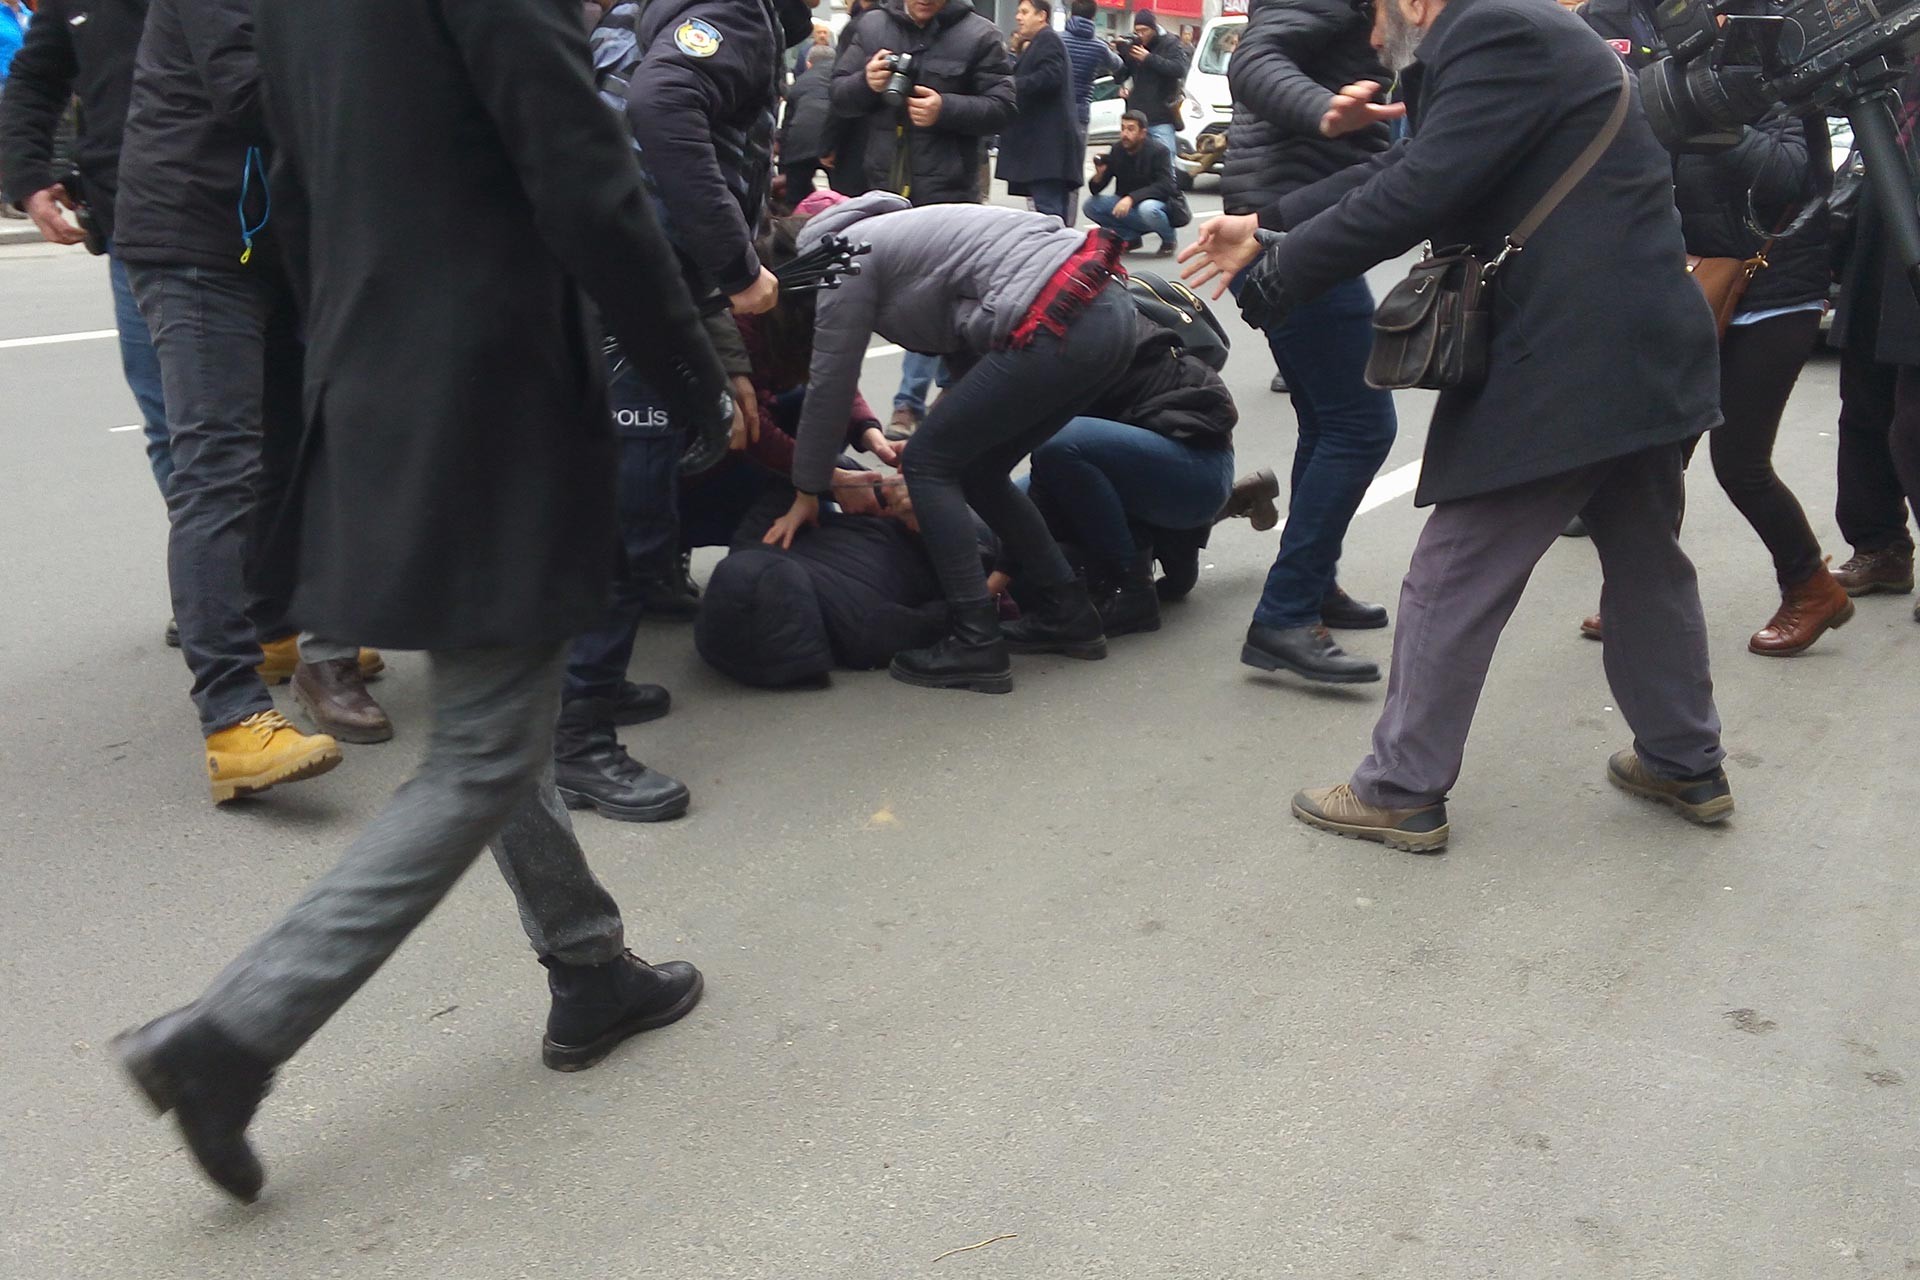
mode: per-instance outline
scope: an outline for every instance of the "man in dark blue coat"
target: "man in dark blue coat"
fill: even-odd
[[[1699,291],[1687,276],[1669,159],[1636,108],[1595,164],[1496,279],[1489,370],[1482,385],[1441,392],[1430,429],[1417,502],[1436,505],[1417,546],[1402,593],[1390,688],[1369,756],[1346,783],[1300,793],[1293,813],[1313,826],[1414,851],[1438,852],[1449,836],[1445,800],[1460,771],[1468,731],[1498,638],[1537,562],[1575,513],[1584,515],[1604,570],[1605,670],[1635,742],[1610,760],[1606,775],[1617,788],[1669,805],[1693,822],[1720,822],[1732,813],[1694,568],[1677,542],[1684,442],[1719,423],[1715,325]],[[1374,105],[1378,84],[1355,84],[1330,98],[1322,127],[1330,136],[1407,113],[1413,135],[1372,161],[1282,199],[1257,215],[1263,229],[1285,234],[1263,249],[1250,217],[1218,219],[1202,230],[1194,278],[1241,273],[1240,305],[1254,323],[1268,323],[1329,287],[1428,239],[1493,255],[1606,128],[1630,83],[1611,48],[1568,11],[1532,0],[1383,0],[1373,37],[1406,90],[1406,107]]]
[[[1016,10],[1016,36],[1020,45],[1015,67],[1017,113],[1001,132],[997,176],[1008,185],[1010,194],[1030,196],[1035,210],[1052,215],[1069,225],[1070,197],[1083,181],[1084,153],[1073,109],[1070,65],[1062,38],[1050,27],[1051,0],[1021,0]]]

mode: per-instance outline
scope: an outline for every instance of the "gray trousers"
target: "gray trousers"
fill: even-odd
[[[422,764],[331,870],[324,874],[283,918],[218,976],[197,1004],[196,1011],[246,1048],[277,1064],[290,1058],[354,993],[446,895],[483,848],[489,844],[516,900],[525,929],[537,954],[571,964],[597,964],[619,957],[625,944],[618,907],[590,871],[550,776],[564,650],[557,646],[432,652],[430,682],[432,726]]]
[[[1706,631],[1694,567],[1679,545],[1677,529],[1684,495],[1683,448],[1677,443],[1476,498],[1437,504],[1418,541],[1401,594],[1388,693],[1369,754],[1350,781],[1362,802],[1392,808],[1415,808],[1442,800],[1458,778],[1473,717],[1496,645],[1537,563],[1576,512],[1584,517],[1603,570],[1604,668],[1617,704],[1633,733],[1635,750],[1653,773],[1672,779],[1706,774],[1721,763],[1720,722],[1713,702]]]

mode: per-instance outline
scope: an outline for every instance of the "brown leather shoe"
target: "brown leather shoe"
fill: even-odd
[[[359,662],[351,657],[314,664],[299,663],[291,679],[291,692],[319,730],[343,742],[359,744],[381,743],[394,737],[390,718],[367,691]]]
[[[1215,524],[1234,518],[1248,517],[1256,531],[1268,531],[1280,522],[1276,501],[1279,494],[1279,481],[1274,471],[1264,468],[1237,479],[1233,484],[1228,500],[1214,518]]]
[[[1860,596],[1881,592],[1900,594],[1911,592],[1915,588],[1914,551],[1911,546],[1896,546],[1870,552],[1857,552],[1831,575],[1848,596]]]
[[[1580,633],[1583,637],[1598,641],[1604,641],[1602,615],[1597,612],[1583,619],[1579,626]]]
[[[1854,617],[1855,606],[1849,595],[1823,564],[1809,579],[1784,590],[1781,605],[1767,625],[1752,637],[1749,644],[1750,652],[1764,656],[1793,656],[1805,651],[1828,630],[1843,626]]]
[[[894,409],[887,426],[883,429],[883,434],[888,441],[901,442],[911,439],[921,422],[921,416],[908,407],[902,406]]]
[[[1435,855],[1445,850],[1450,830],[1444,803],[1403,810],[1377,808],[1364,803],[1353,791],[1349,782],[1300,792],[1293,800],[1292,815],[1308,825],[1350,838],[1374,841],[1402,851]]]

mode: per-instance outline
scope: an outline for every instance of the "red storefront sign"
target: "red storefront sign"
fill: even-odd
[[[1198,21],[1203,17],[1203,0],[1098,0],[1101,8],[1129,13],[1142,9],[1147,9],[1156,14],[1163,27],[1172,25],[1164,20],[1170,18]]]

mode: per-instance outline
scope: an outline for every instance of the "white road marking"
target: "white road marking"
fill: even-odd
[[[111,427],[107,429],[110,433],[123,433],[143,430],[144,424],[134,424]]]
[[[116,329],[104,330],[88,331],[8,339],[0,339],[0,350],[106,339],[119,337]]]
[[[865,354],[869,357],[884,357],[899,354],[903,354],[904,350],[901,346],[893,344],[887,344],[879,346],[869,347]]]
[[[1377,476],[1369,486],[1355,514],[1364,514],[1414,492],[1421,472],[1421,461],[1415,460],[1383,475]]]

